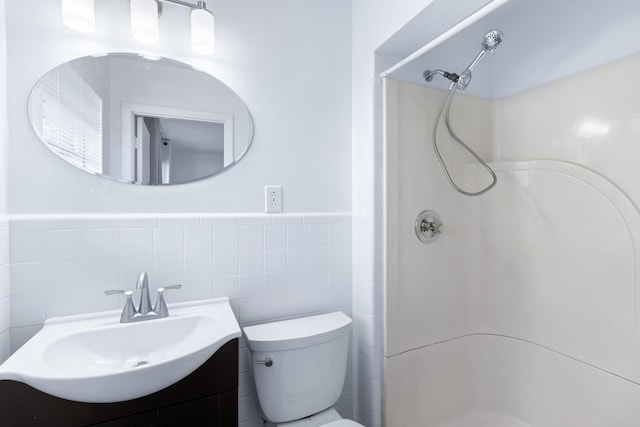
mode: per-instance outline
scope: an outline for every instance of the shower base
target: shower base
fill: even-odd
[[[471,412],[451,419],[434,427],[531,427],[530,425],[515,418],[496,413],[486,412]]]

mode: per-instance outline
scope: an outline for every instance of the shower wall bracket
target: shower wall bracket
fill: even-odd
[[[444,230],[444,226],[439,216],[435,211],[425,210],[419,214],[415,222],[415,232],[418,239],[424,243],[433,243]]]

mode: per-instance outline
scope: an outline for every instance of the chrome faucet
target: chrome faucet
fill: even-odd
[[[136,310],[132,300],[133,291],[129,290],[109,290],[105,291],[105,295],[121,294],[125,295],[126,301],[121,315],[120,322],[126,323],[163,318],[169,315],[168,309],[164,297],[164,291],[172,289],[180,289],[182,285],[174,285],[162,287],[157,289],[158,294],[155,306],[152,307],[149,293],[148,276],[148,272],[141,272],[137,280],[136,289],[141,289],[141,293],[139,305]]]

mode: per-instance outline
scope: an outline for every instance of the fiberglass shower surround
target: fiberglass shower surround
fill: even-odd
[[[440,22],[452,3],[435,0],[425,10],[418,28],[440,28],[425,38],[424,49],[401,41],[417,35],[415,19],[379,49],[382,54],[404,59],[382,74],[383,79],[384,195],[383,221],[384,307],[383,426],[416,427],[640,427],[640,172],[636,166],[640,153],[640,85],[618,88],[614,84],[640,72],[640,2],[628,0],[493,1],[446,23]],[[480,197],[466,197],[452,189],[430,142],[437,127],[437,146],[456,185],[470,193],[490,184],[488,172],[447,131],[446,114],[450,107],[450,129],[474,150],[494,172],[498,181]],[[436,241],[428,245],[417,239],[414,230],[416,214],[436,210],[446,228]],[[505,35],[494,56],[484,45],[479,63],[477,48],[494,27]],[[439,223],[428,217],[422,228],[434,235]],[[464,74],[471,67],[474,78]]]
[[[426,70],[423,74],[425,81],[430,83],[435,75],[440,75],[451,80],[447,93],[437,113],[432,133],[432,140],[434,151],[439,162],[448,181],[455,190],[464,195],[469,196],[478,196],[485,193],[495,186],[497,182],[497,176],[490,166],[471,148],[455,133],[450,122],[450,112],[452,102],[457,90],[465,90],[470,83],[472,78],[472,71],[477,65],[487,52],[492,53],[503,43],[503,35],[501,31],[497,30],[489,30],[483,37],[481,45],[482,49],[471,63],[460,75],[444,71],[439,69],[431,70]],[[464,190],[455,183],[443,159],[437,144],[437,130],[443,111],[445,112],[445,119],[446,127],[451,138],[474,157],[485,169],[491,176],[492,182],[482,190],[475,192],[471,192]]]

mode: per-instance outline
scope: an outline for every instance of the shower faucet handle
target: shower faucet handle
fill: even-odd
[[[444,226],[439,216],[436,212],[429,210],[425,210],[419,214],[415,222],[415,232],[418,239],[424,243],[431,243],[435,241],[444,230]]]

